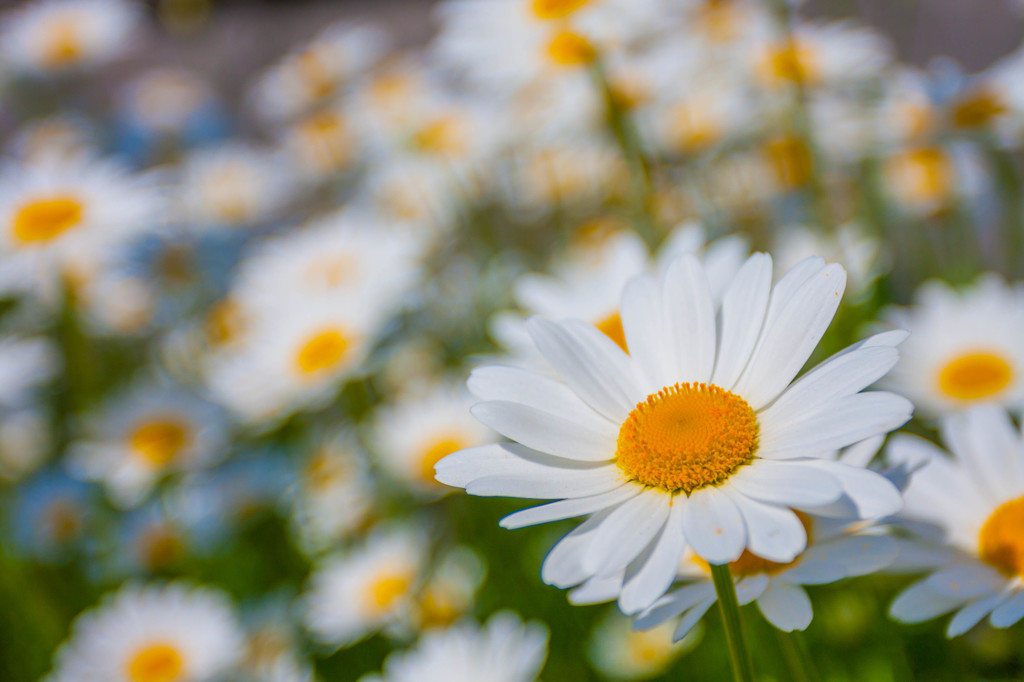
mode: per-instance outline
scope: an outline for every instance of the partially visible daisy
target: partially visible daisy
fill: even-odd
[[[383,628],[406,622],[425,572],[426,548],[424,537],[413,529],[392,528],[375,532],[361,545],[327,558],[315,568],[303,597],[305,626],[319,642],[332,647],[349,646]]]
[[[170,472],[191,471],[210,466],[225,456],[225,423],[223,415],[210,404],[181,389],[147,384],[139,384],[111,400],[84,421],[81,437],[71,446],[69,465],[76,476],[102,482],[113,502],[120,507],[134,507],[143,500],[160,477]]]
[[[883,314],[887,322],[910,332],[901,360],[886,379],[889,388],[911,399],[924,415],[933,416],[959,411],[980,403],[997,403],[1015,411],[1020,409],[1024,400],[1024,350],[1018,340],[1024,335],[1024,290],[1018,285],[1009,285],[993,273],[982,276],[972,285],[959,291],[938,280],[927,282],[917,292],[915,306],[908,308],[891,308]]]
[[[484,579],[487,567],[482,557],[468,547],[462,546],[448,551],[439,559],[417,595],[416,602],[410,614],[411,626],[420,630],[449,626],[462,617],[474,605],[474,598]]]
[[[803,259],[813,255],[823,255],[829,260],[843,263],[849,274],[851,294],[855,300],[861,299],[883,269],[884,261],[881,255],[881,244],[878,239],[869,235],[857,223],[847,223],[828,233],[799,226],[793,226],[776,233],[776,258],[781,268],[787,269],[794,266]]]
[[[106,597],[98,606],[80,615],[73,624],[70,639],[57,651],[53,673],[48,682],[207,682],[224,673],[238,660],[242,652],[242,635],[232,605],[226,595],[211,588],[196,588],[180,583],[166,585],[129,585]]]
[[[13,539],[20,550],[40,560],[53,561],[64,559],[85,538],[92,513],[89,487],[85,484],[68,477],[63,473],[43,470],[17,487],[9,513]]]
[[[557,500],[504,518],[502,526],[513,528],[586,515],[587,519],[553,548],[541,569],[544,581],[563,588],[630,569],[619,603],[630,614],[649,606],[670,586],[681,558],[688,548],[712,565],[733,562],[748,550],[777,563],[793,562],[807,547],[807,533],[793,510],[817,508],[844,500],[855,518],[876,519],[897,511],[901,504],[900,492],[880,474],[822,457],[836,449],[894,429],[910,419],[911,403],[891,393],[861,391],[884,375],[899,359],[895,346],[906,336],[898,331],[872,337],[830,358],[793,382],[836,312],[846,282],[843,267],[813,257],[800,263],[772,286],[771,257],[759,253],[748,259],[716,305],[705,269],[691,253],[673,260],[663,277],[640,276],[625,287],[621,312],[628,354],[598,329],[577,320],[530,319],[528,330],[555,378],[522,369],[494,366],[473,371],[470,388],[481,401],[473,409],[474,416],[515,442],[469,449],[449,456],[437,464],[438,480],[475,494]]]
[[[36,470],[50,453],[53,439],[52,417],[37,405],[0,416],[0,478],[12,482],[16,481]]]
[[[36,0],[5,16],[0,41],[0,50],[7,63],[22,71],[35,74],[48,74],[97,66],[117,57],[130,41],[131,32],[136,28],[140,14],[138,5],[130,0]]]
[[[122,523],[115,552],[111,558],[117,571],[129,574],[148,575],[174,568],[189,552],[191,543],[185,528],[169,515],[159,502],[153,502],[121,517]]]
[[[437,630],[424,634],[415,647],[410,650],[389,654],[380,675],[363,676],[360,682],[477,682],[482,679],[498,682],[534,682],[542,669],[547,655],[548,630],[539,623],[524,623],[512,612],[499,612],[491,617],[485,626],[481,627],[471,623],[463,623],[444,630]]]
[[[354,129],[347,110],[341,107],[330,107],[310,114],[298,120],[282,131],[281,146],[291,165],[302,178],[309,182],[317,182],[329,179],[349,169],[358,159],[363,141]]]
[[[245,656],[236,671],[244,682],[313,682],[314,678],[311,664],[306,661],[300,651],[300,634],[293,618],[290,600],[275,595],[242,615],[246,630]]]
[[[90,123],[72,114],[63,113],[30,122],[22,126],[13,137],[9,149],[10,153],[17,158],[24,160],[51,158],[74,158],[94,153],[97,147],[97,132]]]
[[[948,637],[963,634],[987,616],[992,627],[1009,627],[1024,617],[1024,438],[1003,409],[994,405],[980,405],[960,414],[946,416],[942,422],[942,437],[952,456],[923,439],[907,435],[894,437],[886,454],[891,462],[916,468],[905,494],[906,504],[900,518],[933,524],[942,530],[942,540],[953,550],[944,552],[930,544],[935,561],[932,574],[908,588],[891,604],[890,615],[903,622],[920,622],[956,611],[946,630]],[[928,549],[931,538],[924,537],[918,543]]]
[[[673,623],[667,622],[646,630],[638,630],[633,627],[631,620],[614,609],[610,609],[605,617],[600,620],[591,635],[587,649],[591,663],[605,678],[612,680],[641,680],[656,677],[662,674],[679,658],[694,648],[702,640],[703,630],[699,627],[692,629],[682,641],[674,641],[673,634],[675,628]]]
[[[468,413],[473,398],[462,388],[441,384],[421,391],[411,390],[391,404],[379,408],[375,414],[373,431],[377,460],[388,474],[401,481],[419,494],[436,496],[450,490],[438,483],[434,477],[434,466],[444,457],[456,451],[485,444],[494,440],[494,434]]]

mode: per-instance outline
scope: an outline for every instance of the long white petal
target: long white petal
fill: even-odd
[[[747,538],[746,527],[742,516],[731,498],[715,488],[710,487],[695,491],[691,494],[684,513],[684,529],[686,536],[686,541],[698,555],[711,564],[720,565],[736,560],[742,553],[745,547]]]
[[[891,605],[889,611],[890,616],[896,620],[906,623],[916,623],[926,621],[958,608],[964,603],[964,599],[957,599],[937,594],[931,590],[922,581],[912,585],[899,595]]]
[[[615,508],[611,507],[594,514],[561,539],[549,552],[545,558],[541,568],[541,579],[547,584],[564,589],[581,583],[592,576],[582,566],[582,556],[592,540],[597,529]]]
[[[1019,591],[993,610],[989,619],[993,627],[1000,628],[1008,627],[1018,622],[1024,615],[1024,591]]]
[[[621,319],[626,340],[631,356],[644,374],[643,391],[649,395],[664,387],[666,368],[675,368],[675,359],[669,336],[663,325],[661,310],[661,289],[653,276],[641,275],[630,281],[623,292],[621,307]]]
[[[757,600],[758,608],[767,620],[780,630],[787,632],[806,629],[812,620],[813,614],[811,603],[805,591],[800,587],[786,583],[780,580],[773,580]]]
[[[627,614],[633,614],[649,606],[668,590],[676,576],[679,565],[686,547],[682,522],[687,498],[681,494],[673,498],[668,517],[652,550],[636,562],[640,565],[628,567],[623,588],[618,602],[620,610]]]
[[[522,404],[503,401],[490,401],[475,404],[470,412],[481,422],[503,435],[532,449],[570,459],[595,462],[612,460],[615,456],[616,440],[614,435],[592,431],[580,424]]]
[[[667,494],[648,490],[620,505],[598,529],[583,558],[584,568],[594,574],[607,575],[620,572],[642,552],[655,538],[667,518],[669,510]]]
[[[748,540],[748,549],[755,554],[771,561],[785,563],[791,561],[805,549],[807,541],[806,531],[798,518],[790,509],[761,503],[738,492],[729,493],[742,515],[747,526]]]
[[[653,605],[638,616],[635,621],[635,627],[642,630],[649,629],[675,617],[705,600],[714,599],[715,591],[713,584],[708,580],[702,580],[684,586],[672,592],[657,600]]]
[[[858,518],[865,519],[879,519],[896,513],[902,509],[904,498],[900,491],[891,481],[881,474],[872,470],[848,465],[842,462],[835,462],[827,460],[802,460],[805,465],[828,473],[838,482],[842,489],[844,497],[852,503]]]
[[[719,317],[719,347],[712,382],[730,391],[746,366],[761,333],[771,291],[772,263],[770,255],[758,253],[751,256],[739,271],[724,296]]]
[[[566,499],[525,509],[508,515],[501,519],[499,525],[506,529],[517,529],[529,526],[577,517],[593,513],[625,501],[639,494],[643,488],[636,485],[623,484],[623,485],[607,492],[587,497]]]
[[[834,477],[818,468],[809,466],[809,460],[802,460],[798,462],[763,460],[756,460],[750,464],[741,468],[728,479],[728,484],[744,495],[766,503],[792,507],[821,506],[836,501],[842,494],[842,487]]]
[[[669,383],[675,381],[710,382],[715,360],[716,340],[716,329],[713,304],[709,282],[701,264],[693,254],[683,254],[673,261],[665,275],[662,287],[664,315],[676,357],[675,374],[669,377]]]
[[[710,599],[696,605],[684,614],[677,626],[673,634],[673,641],[677,642],[683,639],[692,630],[707,611],[718,600],[714,599]]]
[[[965,633],[972,628],[1006,599],[1005,595],[1001,593],[996,593],[973,602],[960,609],[951,620],[946,631],[946,637],[952,638]]]

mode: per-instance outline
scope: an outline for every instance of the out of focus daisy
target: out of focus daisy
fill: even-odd
[[[253,89],[253,99],[259,113],[268,120],[278,122],[309,112],[317,105],[340,94],[341,88],[368,69],[381,56],[386,40],[380,32],[370,27],[339,23],[328,26],[309,42],[285,57],[260,77]]]
[[[53,439],[52,418],[47,411],[36,406],[11,412],[0,416],[0,478],[12,482],[19,480],[40,467],[50,452]]]
[[[148,178],[133,177],[114,162],[83,157],[58,157],[49,156],[22,163],[8,161],[0,171],[0,246],[9,260],[22,263],[30,280],[24,283],[25,288],[34,292],[35,287],[53,287],[53,280],[84,255],[93,254],[159,224],[162,202]]]
[[[287,172],[282,172],[282,160],[273,153],[244,143],[235,142],[194,151],[187,156],[182,167],[177,206],[180,219],[185,221],[191,229],[199,231],[222,228],[249,227],[265,223],[276,217],[277,212],[290,197],[292,183]]]
[[[10,153],[17,158],[23,160],[54,158],[76,158],[95,153],[97,145],[97,132],[91,124],[77,116],[66,114],[59,114],[24,124],[14,136],[9,147]]]
[[[12,535],[18,548],[22,551],[44,561],[56,561],[67,557],[72,549],[82,541],[85,536],[91,518],[91,504],[88,486],[55,471],[42,471],[20,485],[14,497],[9,514],[9,521],[12,525]]]
[[[304,660],[300,651],[300,634],[293,619],[290,601],[275,595],[242,615],[246,630],[245,654],[235,673],[241,682],[314,682],[312,666]]]
[[[79,616],[73,624],[70,638],[57,652],[50,682],[206,682],[229,670],[242,654],[242,634],[230,602],[224,594],[210,588],[193,588],[181,583],[147,586],[129,585],[106,597],[99,606]]]
[[[119,55],[124,50],[139,19],[139,7],[129,0],[36,0],[6,15],[0,36],[0,50],[7,63],[22,71],[35,74],[48,74],[100,65]]]
[[[908,330],[912,334],[903,349],[903,357],[886,380],[891,389],[910,398],[925,415],[934,416],[964,409],[979,403],[998,403],[1012,410],[1018,410],[1024,397],[1024,350],[1018,342],[1024,332],[1024,293],[1019,286],[1010,286],[997,276],[990,274],[981,277],[971,286],[959,291],[938,280],[927,282],[918,290],[915,306],[908,308],[889,308],[885,319],[894,326]]]
[[[377,530],[363,545],[328,558],[315,568],[304,595],[306,628],[323,644],[333,647],[349,646],[386,626],[399,624],[407,619],[425,572],[426,548],[423,536],[412,529]]]
[[[411,389],[391,404],[378,409],[374,418],[374,441],[377,460],[389,475],[402,482],[419,494],[436,496],[447,490],[434,479],[434,466],[444,457],[456,451],[485,444],[494,440],[494,434],[468,413],[473,398],[464,389],[446,385],[438,385],[420,390]]]
[[[469,623],[460,624],[448,629],[425,633],[413,649],[389,654],[380,675],[364,676],[359,682],[474,682],[485,679],[501,682],[534,682],[542,669],[547,655],[548,630],[539,623],[524,623],[512,612],[498,612],[482,627]]]
[[[195,470],[210,466],[225,455],[225,425],[223,415],[210,404],[180,389],[140,384],[113,399],[84,421],[82,439],[74,443],[69,456],[73,474],[86,479],[101,481],[114,503],[121,507],[132,507],[140,503],[160,477],[170,472]]]
[[[369,521],[374,503],[373,480],[370,475],[365,455],[353,436],[347,432],[325,439],[322,444],[313,449],[301,468],[292,496],[291,523],[303,548],[313,552],[325,549],[344,539]]]
[[[463,546],[450,550],[439,559],[417,595],[416,602],[410,614],[410,626],[420,630],[449,626],[459,619],[472,608],[477,591],[483,582],[487,567],[481,556],[468,547]]]
[[[58,350],[50,340],[45,338],[21,338],[0,338],[0,408],[8,410],[27,407],[34,401],[34,397],[41,386],[52,380],[61,365]]]
[[[881,256],[881,244],[879,240],[865,233],[861,226],[854,223],[847,223],[827,233],[823,231],[800,226],[792,226],[778,232],[776,239],[776,259],[781,269],[789,269],[805,258],[818,254],[831,261],[843,263],[849,275],[849,289],[855,302],[862,297],[882,270],[885,261]]]
[[[825,453],[898,427],[910,417],[911,403],[888,392],[861,392],[896,364],[902,333],[887,333],[862,341],[794,380],[834,316],[846,283],[843,268],[816,258],[803,261],[772,286],[771,257],[760,253],[749,258],[716,304],[706,271],[690,253],[674,260],[663,277],[641,276],[627,284],[620,307],[628,354],[596,328],[575,319],[556,322],[536,317],[527,328],[555,378],[512,367],[485,367],[474,371],[470,388],[482,402],[473,407],[474,416],[515,442],[466,450],[447,457],[437,464],[438,481],[465,488],[471,494],[558,500],[508,516],[501,524],[511,528],[586,515],[587,520],[559,542],[545,560],[541,575],[547,583],[566,588],[597,576],[609,576],[630,567],[619,605],[631,614],[653,603],[668,588],[687,547],[712,565],[733,562],[747,550],[776,563],[791,562],[807,548],[807,533],[794,511],[846,501],[855,518],[879,518],[899,509],[900,493],[886,478],[862,468],[822,458]]]
[[[303,178],[310,182],[317,182],[331,178],[345,171],[357,161],[362,141],[354,129],[347,111],[340,107],[330,107],[307,115],[283,130],[281,143],[284,153],[288,156],[290,163]]]
[[[656,677],[664,673],[673,662],[694,648],[701,640],[704,631],[699,627],[692,629],[682,641],[673,641],[674,624],[667,622],[646,630],[637,630],[632,625],[631,620],[612,608],[598,623],[591,635],[587,650],[592,665],[606,678],[612,680],[641,680]]]
[[[931,554],[939,558],[931,575],[908,588],[891,604],[890,615],[903,622],[918,622],[956,611],[946,630],[950,638],[964,633],[987,616],[992,627],[1006,628],[1024,618],[1024,440],[1001,406],[981,405],[961,414],[946,416],[942,422],[943,439],[953,457],[925,440],[907,435],[896,436],[886,452],[890,461],[916,468],[905,494],[906,506],[901,516],[909,520],[933,524],[941,530],[943,540],[955,551]]]
[[[168,516],[162,504],[154,502],[131,512],[123,517],[113,561],[117,564],[114,568],[125,573],[146,575],[173,569],[186,555],[190,549],[190,540],[184,527]]]

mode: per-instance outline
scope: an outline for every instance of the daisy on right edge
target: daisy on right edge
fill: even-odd
[[[956,612],[947,629],[948,638],[963,634],[987,616],[992,627],[1007,628],[1024,617],[1024,439],[1001,406],[978,406],[965,413],[944,418],[941,432],[953,458],[934,445],[913,435],[897,435],[888,446],[889,461],[917,468],[905,493],[906,506],[900,517],[937,526],[953,551],[943,551],[923,541],[906,546],[910,553],[934,556],[933,573],[905,590],[891,606],[890,615],[901,622],[922,622],[952,611]]]
[[[437,480],[478,495],[557,500],[507,516],[501,524],[508,529],[587,515],[587,519],[551,549],[541,570],[544,582],[563,588],[626,571],[618,604],[625,613],[635,613],[649,606],[669,588],[687,549],[712,565],[729,564],[747,551],[775,563],[792,562],[807,546],[807,532],[794,510],[819,509],[832,505],[856,519],[882,518],[899,510],[903,501],[897,488],[879,473],[824,457],[840,448],[899,427],[909,419],[912,407],[908,400],[886,392],[861,392],[894,366],[903,332],[885,332],[846,349],[794,380],[826,330],[839,305],[846,278],[842,267],[819,258],[805,259],[772,286],[772,260],[767,254],[754,254],[742,266],[718,303],[714,302],[705,268],[689,253],[674,260],[660,279],[643,274],[625,287],[620,312],[628,353],[591,325],[576,320],[554,321],[534,317],[527,328],[551,372],[543,374],[520,368],[493,366],[476,369],[469,380],[470,389],[480,400],[472,414],[513,442],[461,450],[438,462]]]

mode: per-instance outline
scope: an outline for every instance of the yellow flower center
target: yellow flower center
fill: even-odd
[[[944,199],[950,195],[953,184],[953,170],[952,163],[948,156],[941,148],[931,147],[920,147],[905,151],[893,157],[890,162],[890,170],[895,176],[897,190],[905,200],[913,202],[932,202]]]
[[[341,362],[352,344],[351,339],[339,329],[329,328],[318,332],[306,340],[301,346],[295,356],[295,364],[300,373],[307,376],[321,373],[333,369]]]
[[[168,528],[160,526],[156,526],[143,535],[140,542],[140,555],[143,566],[150,571],[157,571],[173,565],[181,558],[184,552],[184,545],[174,532]]]
[[[179,420],[171,418],[164,418],[146,422],[137,427],[130,436],[130,447],[144,462],[159,468],[165,467],[175,460],[187,444],[189,434],[186,425]]]
[[[617,311],[596,324],[598,330],[612,340],[624,351],[628,353],[627,344],[620,314]]]
[[[957,357],[947,363],[940,371],[938,378],[939,388],[946,395],[954,399],[968,401],[990,398],[1000,393],[1010,384],[1013,377],[1012,367],[1002,356],[987,352],[972,352]]]
[[[985,127],[998,117],[1007,112],[1007,107],[998,93],[986,88],[982,88],[957,101],[953,106],[951,113],[952,120],[955,126],[962,128],[978,128]]]
[[[1024,577],[1024,495],[999,506],[984,523],[979,534],[979,555],[981,559],[1006,575]]]
[[[556,33],[547,45],[546,54],[555,64],[562,66],[581,66],[591,63],[596,55],[596,51],[590,42],[584,37],[570,30],[563,30]]]
[[[450,454],[468,447],[464,438],[457,434],[446,434],[429,443],[423,450],[419,460],[420,467],[419,474],[422,480],[431,484],[435,483],[435,465],[443,458]]]
[[[667,636],[665,630],[660,628],[643,631],[631,630],[627,636],[627,649],[629,657],[633,662],[645,668],[659,670],[673,658],[675,653],[671,636]]]
[[[12,232],[15,239],[24,244],[47,242],[52,240],[80,223],[83,215],[83,204],[75,197],[63,195],[56,195],[29,202],[21,206],[15,215]]]
[[[795,83],[809,83],[818,80],[818,72],[816,56],[811,48],[797,41],[789,41],[771,49],[766,56],[763,68],[769,82],[784,81]]]
[[[70,65],[79,60],[82,55],[82,48],[77,23],[74,19],[68,18],[54,24],[46,41],[43,60],[46,65],[53,68],[58,68]]]
[[[688,494],[697,489],[721,483],[741,467],[751,462],[758,447],[759,427],[755,412],[744,399],[715,385],[700,383],[682,383],[664,388],[638,404],[620,428],[617,442],[616,463],[633,481],[670,492],[684,492]]]
[[[790,135],[781,135],[766,142],[764,149],[777,180],[782,187],[789,190],[805,186],[813,175],[814,167],[813,155],[807,144],[801,138]]]
[[[299,75],[314,98],[319,99],[324,98],[334,93],[338,84],[327,67],[321,55],[311,49],[297,56],[296,63]]]
[[[441,156],[456,156],[461,154],[465,148],[460,119],[456,115],[437,117],[428,123],[415,133],[413,137],[413,146],[418,150],[425,153]]]
[[[165,643],[158,643],[148,645],[138,651],[129,662],[127,671],[129,679],[133,682],[174,682],[184,679],[184,662],[181,653],[172,645]]]
[[[240,306],[234,301],[230,299],[224,299],[212,307],[207,316],[205,328],[208,341],[215,346],[220,346],[228,344],[240,338],[244,332],[246,324],[245,316]]]
[[[679,105],[673,111],[669,125],[671,138],[678,150],[684,153],[698,152],[707,149],[718,141],[722,136],[722,130],[720,122],[711,107],[698,101],[691,103]]]
[[[380,615],[390,612],[410,591],[412,584],[412,577],[408,571],[385,572],[376,578],[368,587],[366,595],[366,609],[369,613]]]
[[[531,0],[531,7],[534,14],[538,18],[547,20],[564,18],[572,14],[589,3],[591,0]]]
[[[739,25],[741,18],[741,11],[733,0],[706,0],[697,10],[695,19],[700,28],[700,32],[713,42],[720,43],[726,43],[737,37]]]

